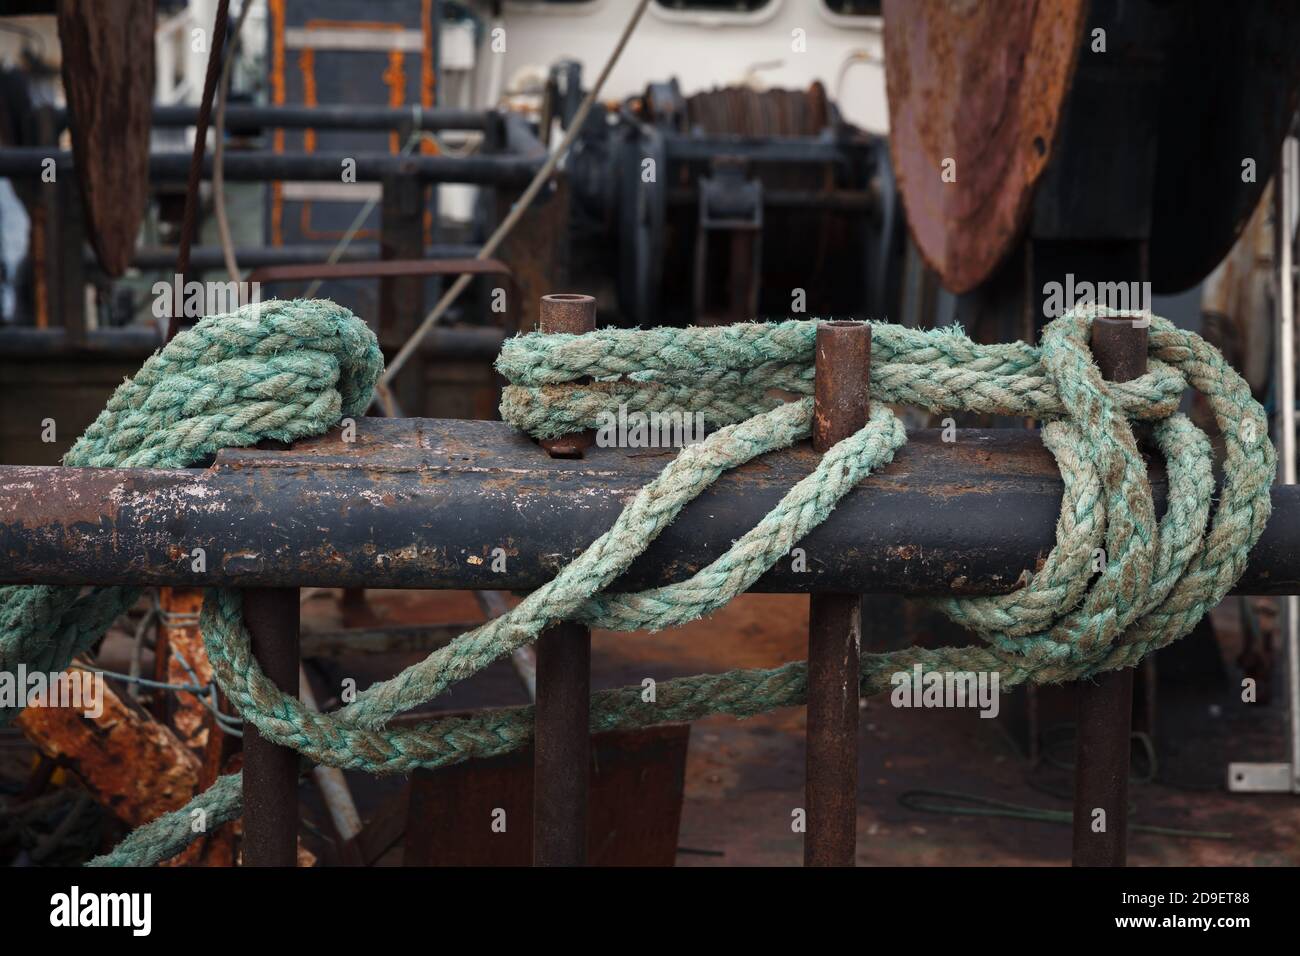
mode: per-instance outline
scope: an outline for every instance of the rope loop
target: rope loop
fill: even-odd
[[[811,429],[815,319],[713,328],[608,329],[582,336],[529,334],[505,342],[496,366],[511,383],[503,390],[502,418],[538,438],[599,426],[603,414],[630,411],[701,413],[715,430],[679,453],[580,556],[504,615],[467,632],[334,713],[318,714],[270,683],[253,658],[239,591],[211,590],[205,600],[200,626],[216,680],[245,721],[267,738],[321,764],[376,773],[403,773],[511,751],[532,739],[533,708],[504,709],[392,728],[387,724],[567,619],[620,631],[675,626],[711,613],[745,590],[821,522],[862,479],[890,462],[907,437],[890,404],[912,404],[934,413],[973,412],[1035,418],[1063,476],[1064,494],[1053,550],[1009,595],[936,601],[935,605],[983,638],[981,644],[862,655],[861,693],[888,690],[893,675],[913,669],[999,672],[1001,686],[1077,679],[1128,665],[1189,631],[1233,586],[1268,519],[1275,458],[1264,413],[1239,375],[1200,337],[1150,316],[1148,373],[1126,383],[1104,382],[1086,345],[1093,317],[1120,314],[1092,308],[1068,313],[1045,327],[1041,343],[974,344],[959,328],[921,330],[873,322],[871,413],[866,427],[832,447],[758,524],[688,580],[635,594],[606,594],[606,589],[683,509],[725,471],[807,438]],[[64,459],[69,466],[186,467],[224,447],[315,435],[367,407],[383,361],[367,325],[331,302],[268,302],[204,320],[172,341],[114,393],[106,408]],[[805,701],[806,662],[661,681],[652,705],[632,686],[593,694],[591,730],[631,728],[725,713],[743,717]],[[61,670],[137,598],[131,589],[0,588],[0,668],[24,662]],[[98,864],[146,864],[168,859],[191,840],[189,809],[202,808],[219,824],[241,812],[238,776],[223,778],[186,808],[140,828]],[[1225,441],[1224,486],[1215,510],[1210,441],[1176,408],[1188,385],[1205,396]],[[1153,422],[1153,440],[1168,464],[1168,507],[1158,521],[1133,421]]]

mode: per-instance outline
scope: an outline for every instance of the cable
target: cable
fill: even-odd
[[[218,69],[227,31],[229,0],[219,0],[214,22],[212,40],[205,77],[204,88],[196,120],[195,141],[188,174],[187,187],[176,270],[178,278],[177,289],[183,290],[190,263],[191,247],[196,229],[199,189],[206,146],[207,133],[215,92]],[[166,339],[169,343],[179,331],[179,320],[182,310],[180,301],[175,301],[168,325]]]
[[[210,681],[203,686],[205,691],[196,695],[199,700],[213,716],[218,726],[229,735],[242,737],[242,717],[227,714],[221,711],[215,681]],[[171,656],[178,660],[194,684],[200,684],[200,680],[196,672],[178,647],[173,644],[170,648]]]
[[[148,609],[135,629],[129,666],[129,676],[134,679],[140,676],[142,663],[142,653],[144,645],[144,637],[150,623],[158,616],[157,607],[157,597],[155,591],[155,605]],[[128,689],[129,696],[138,701],[139,695],[139,686],[133,683]]]
[[[922,788],[906,791],[898,796],[899,804],[912,811],[957,816],[980,816],[1059,824],[1073,824],[1073,810],[1059,810],[1021,805],[965,792]],[[1075,727],[1071,722],[1047,727],[1042,733],[1045,742],[1040,762],[1052,768],[1074,772],[1073,761],[1056,756],[1055,751],[1072,744]],[[1220,831],[1196,831],[1129,822],[1129,831],[1168,836],[1222,840],[1233,839],[1233,834]],[[1130,774],[1130,782],[1138,785],[1158,782],[1158,767],[1154,742],[1148,734],[1134,730],[1130,736],[1140,744],[1146,760],[1146,773]],[[1030,787],[1052,798],[1070,801],[1074,798],[1071,792],[1057,791],[1033,779],[1032,772],[1026,775],[1026,781]],[[1137,808],[1130,802],[1128,812],[1131,816]]]
[[[128,683],[133,683],[151,689],[165,690],[177,693],[185,692],[195,694],[205,693],[210,685],[198,684],[180,684],[157,681],[152,679],[123,673],[74,661],[69,667],[73,669]]]
[[[897,801],[906,808],[918,812],[941,814],[951,816],[976,816],[1014,819],[1059,824],[1073,824],[1073,812],[1026,806],[963,792],[932,789],[916,789],[901,793]],[[1135,823],[1128,823],[1129,831],[1177,837],[1218,840],[1229,840],[1235,838],[1232,833],[1221,831],[1199,831]]]
[[[489,259],[526,212],[580,132],[608,76],[617,62],[650,1],[640,0],[599,75],[580,106],[561,141],[534,177],[522,195],[476,255],[477,260]],[[472,275],[463,272],[443,295],[388,366],[381,378],[376,392],[390,417],[391,400],[390,383],[417,348],[429,329],[438,322],[473,279]]]
[[[173,648],[171,653],[180,660],[195,683],[191,684],[182,684],[163,682],[92,666],[75,661],[68,667],[107,678],[118,680],[128,684],[175,693],[192,693],[213,714],[217,724],[225,732],[234,736],[242,736],[241,730],[242,720],[222,713],[210,703],[210,698],[215,692],[215,683],[202,684],[177,650]]]
[[[223,166],[225,117],[228,100],[231,74],[239,42],[240,32],[245,19],[252,6],[252,0],[244,0],[231,33],[229,49],[223,63],[219,86],[219,98],[214,127],[214,152],[212,181],[214,210],[216,216],[219,239],[226,268],[231,280],[236,282],[241,281],[225,203]]]

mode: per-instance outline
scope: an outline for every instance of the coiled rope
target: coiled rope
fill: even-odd
[[[1149,373],[1128,383],[1104,383],[1086,344],[1093,314],[1076,310],[1046,327],[1041,344],[977,345],[958,330],[920,331],[882,323],[873,325],[870,420],[864,429],[834,446],[761,522],[691,580],[634,594],[602,593],[686,505],[726,470],[809,437],[815,320],[683,329],[607,330],[582,336],[529,334],[505,342],[496,367],[510,380],[500,408],[504,419],[539,438],[597,426],[602,410],[702,413],[720,429],[680,452],[585,552],[509,612],[470,631],[330,715],[313,712],[269,682],[252,657],[238,590],[211,590],[200,622],[216,680],[240,714],[265,737],[326,765],[375,773],[403,773],[508,752],[531,741],[532,707],[495,710],[395,729],[386,724],[566,619],[617,630],[666,628],[708,614],[741,593],[832,511],[837,501],[870,472],[888,463],[907,436],[886,402],[913,404],[937,413],[971,411],[1038,418],[1066,483],[1055,549],[1025,586],[1009,595],[937,602],[985,640],[982,645],[863,654],[860,687],[865,696],[887,689],[893,674],[912,670],[999,671],[1001,685],[1076,679],[1127,666],[1184,634],[1232,588],[1268,518],[1275,461],[1264,414],[1240,376],[1202,338],[1150,317]],[[331,302],[272,302],[204,320],[146,362],[64,460],[73,465],[181,467],[223,447],[320,434],[345,414],[361,414],[382,366],[378,347],[365,324]],[[661,682],[652,703],[635,687],[597,692],[591,702],[592,731],[638,727],[723,713],[745,717],[806,700],[806,664],[797,660],[776,668],[701,675]],[[37,588],[0,589],[0,665],[61,669],[135,599],[126,589]],[[204,810],[208,829],[240,815],[240,780],[230,774],[185,807],[138,829],[97,865],[148,865],[169,858],[193,840],[194,810]],[[1216,417],[1226,448],[1223,492],[1211,520],[1211,453],[1208,438],[1175,409],[1187,385],[1203,393]],[[1129,419],[1151,421],[1170,474],[1169,506],[1159,523]],[[1098,546],[1107,556],[1104,571],[1090,573]],[[794,402],[771,397],[772,388],[796,393]]]

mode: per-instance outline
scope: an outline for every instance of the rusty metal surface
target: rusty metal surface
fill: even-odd
[[[547,333],[584,334],[595,330],[596,319],[596,300],[591,295],[558,293],[543,296],[540,308],[539,330]],[[594,443],[594,435],[590,430],[562,436],[558,438],[542,440],[540,444],[551,457],[578,458]]]
[[[586,862],[589,806],[591,632],[582,624],[563,623],[543,631],[537,641],[534,767],[533,864],[539,866],[580,866]]]
[[[1135,671],[1125,669],[1098,675],[1095,680],[1078,683],[1076,722],[1072,862],[1075,867],[1118,867],[1126,864],[1128,828],[1128,785],[1131,757],[1131,725]]]
[[[596,303],[594,297],[584,294],[562,293],[552,293],[542,297],[539,326],[540,331],[553,334],[584,334],[594,330],[596,317]]]
[[[1025,223],[1035,185],[1049,162],[1080,46],[1087,7],[1085,0],[1008,0],[996,3],[974,3],[969,0],[884,0],[884,32],[891,155],[913,237],[925,260],[952,292],[967,292],[989,276],[1015,243]],[[944,182],[944,161],[954,160],[955,180]]]
[[[157,720],[106,684],[103,688],[103,714],[89,717],[76,708],[26,708],[16,722],[33,744],[76,775],[96,801],[133,828],[181,807],[215,780],[222,767],[209,767],[211,754],[233,738],[207,732],[207,713],[192,695],[181,693],[200,709],[196,715],[183,706],[175,712],[178,726],[194,732],[187,734]],[[235,826],[230,823],[198,840],[163,866],[224,866],[233,863]],[[202,591],[187,589],[175,601],[164,596],[164,606],[177,614],[201,604]],[[166,656],[159,678],[184,683],[194,682],[173,655]],[[186,642],[198,638],[197,626],[171,626],[170,640]]]
[[[72,118],[71,129],[76,169],[80,182],[91,243],[105,272],[114,277],[122,276],[129,265],[144,214],[149,184],[149,142],[154,79],[154,0],[59,0],[58,25],[61,48],[63,84]]]
[[[103,711],[98,717],[86,717],[81,709],[70,707],[26,707],[16,719],[27,738],[42,752],[73,772],[100,804],[133,828],[184,806],[198,790],[200,767],[198,758],[167,727],[155,721],[105,684],[103,691]]]
[[[805,788],[806,832],[804,839],[804,866],[831,867],[855,866],[858,780],[859,701],[858,681],[862,636],[862,598],[858,594],[811,595],[809,613],[806,783]]]
[[[405,838],[405,865],[470,866],[523,866],[533,861],[533,754],[530,748],[505,755],[412,775]],[[630,731],[605,732],[591,736],[589,813],[586,826],[584,863],[594,866],[672,866],[676,857],[690,725],[673,724]],[[389,831],[374,843],[392,845],[399,836],[378,820],[371,826]],[[492,831],[493,812],[504,811],[504,831]]]
[[[816,330],[815,355],[814,411],[812,443],[815,452],[824,454],[836,444],[860,430],[866,425],[870,410],[869,383],[871,364],[871,326],[864,322],[833,321],[819,323]]]
[[[808,663],[805,866],[851,866],[855,863],[858,771],[858,695],[862,599],[858,593],[813,594],[810,599]],[[815,384],[812,445],[821,454],[865,427],[870,409],[871,326],[862,322],[829,322],[818,325],[815,343]]]
[[[824,86],[817,80],[806,90],[768,89],[758,90],[743,86],[733,86],[695,93],[684,99],[686,129],[698,128],[707,134],[755,137],[794,136],[816,136],[831,123],[831,109]]]
[[[1107,381],[1124,382],[1131,381],[1146,373],[1147,368],[1147,327],[1136,325],[1132,320],[1101,317],[1093,319],[1090,345],[1096,364]]]
[[[198,588],[164,588],[159,589],[158,601],[162,615],[158,624],[155,655],[155,679],[174,684],[211,684],[213,675],[198,622],[205,591]],[[155,699],[154,712],[163,724],[169,727],[199,759],[200,766],[196,793],[206,790],[224,770],[231,756],[238,753],[239,738],[230,736],[217,729],[211,714],[196,695],[186,692],[160,693]],[[226,824],[192,844],[171,860],[167,865],[180,866],[196,865],[215,866],[234,865],[236,828],[234,824]]]
[[[407,588],[532,589],[545,583],[612,524],[628,499],[660,472],[674,454],[671,449],[590,448],[582,460],[552,459],[504,422],[360,419],[354,442],[344,443],[338,430],[283,451],[251,449],[222,451],[211,469],[164,470],[0,466],[0,583],[358,586]],[[944,443],[938,429],[914,431],[891,464],[861,482],[803,542],[811,559],[802,574],[781,562],[756,582],[757,591],[855,591],[909,594],[994,593],[1008,590],[1052,548],[1063,488],[1053,458],[1030,431],[963,429],[958,443]],[[815,467],[818,456],[804,444],[727,472],[688,506],[614,585],[616,590],[632,590],[683,580],[724,552]],[[1294,593],[1300,589],[1300,488],[1273,488],[1273,514],[1249,561],[1237,593]],[[206,573],[192,572],[191,546],[209,546]],[[503,546],[510,557],[505,572],[492,571],[491,548]],[[1152,481],[1159,508],[1165,493],[1163,473],[1153,464]]]
[[[250,724],[245,724],[243,786],[244,804],[242,858],[245,866],[294,866],[298,853],[298,794],[299,756],[293,749],[270,743]],[[252,653],[266,674],[282,691],[298,695],[300,602],[296,588],[248,589],[244,595],[244,612]]]
[[[155,652],[156,678],[161,681],[178,684],[206,684],[212,682],[213,674],[198,624],[198,615],[202,608],[204,591],[198,588],[163,588],[158,596],[163,615],[159,623]],[[196,695],[186,692],[161,696],[161,701],[167,709],[166,718],[185,744],[199,752],[206,750],[211,722],[210,713]]]

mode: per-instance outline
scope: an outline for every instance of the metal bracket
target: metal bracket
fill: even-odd
[[[1297,779],[1292,771],[1292,763],[1257,763],[1235,762],[1228,765],[1228,788],[1230,792],[1262,793],[1297,792]]]
[[[699,179],[699,215],[695,249],[694,304],[697,322],[710,325],[710,318],[726,323],[756,319],[761,273],[761,248],[763,224],[763,188],[760,180],[747,178],[747,163],[742,157],[720,156],[713,159],[711,175]],[[728,244],[727,261],[723,267],[725,278],[723,287],[729,291],[720,316],[710,308],[710,238],[715,233],[726,235]]]

